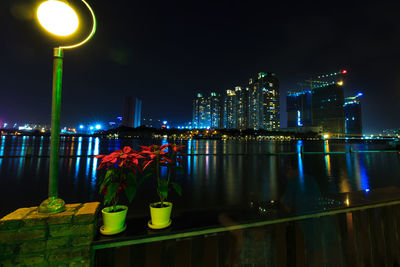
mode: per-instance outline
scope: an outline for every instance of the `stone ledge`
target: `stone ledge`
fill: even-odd
[[[94,233],[94,224],[78,225],[71,225],[65,224],[67,225],[53,225],[49,226],[49,237],[60,237],[64,236],[83,235],[89,235]]]
[[[0,219],[0,266],[90,266],[90,248],[95,234],[95,230],[97,219],[97,214],[100,204],[99,202],[84,203],[66,204],[66,211],[55,214],[38,214],[37,207],[23,208],[19,209],[11,213]]]
[[[25,254],[35,252],[45,251],[46,249],[46,241],[44,240],[40,240],[42,241],[38,241],[26,242],[22,243],[19,248],[19,253],[21,254]]]
[[[80,246],[88,246],[92,243],[93,239],[92,236],[83,236],[81,237],[77,237],[71,238],[71,244],[73,247]]]
[[[21,208],[7,215],[0,219],[0,231],[7,230],[16,230],[22,227],[32,227],[50,225],[64,224],[75,223],[83,223],[94,222],[96,219],[95,213],[96,214],[101,203],[97,202],[91,202],[83,204],[79,203],[71,204],[66,204],[66,211],[60,213],[52,214],[39,214],[36,207],[25,208]]]
[[[19,244],[9,244],[5,245],[0,245],[0,258],[6,256],[13,255],[17,250],[19,246]]]
[[[96,218],[92,215],[95,214],[96,214],[100,206],[100,203],[98,202],[93,202],[89,203],[85,203],[82,207],[77,210],[73,219],[73,222],[94,222]]]
[[[68,247],[70,243],[69,241],[69,237],[63,237],[59,238],[56,238],[47,240],[47,243],[46,248],[49,250],[53,249],[64,248]]]
[[[35,207],[31,207],[29,208],[21,208],[7,215],[0,219],[0,230],[7,230],[16,229],[21,226],[21,221],[29,214],[34,210],[37,208]]]
[[[74,260],[72,261],[82,260],[86,258],[90,257],[90,248],[88,247],[85,247],[81,248],[74,249],[70,248],[66,249],[61,249],[51,252],[48,258],[49,263],[57,261]]]
[[[44,265],[45,257],[44,255],[37,255],[35,256],[21,256],[17,257],[10,262],[14,263],[14,264],[10,266],[16,266],[14,265],[21,266],[26,266],[39,265],[43,264],[42,266]]]
[[[41,239],[45,238],[46,233],[45,229],[39,229],[35,230],[19,231],[8,232],[4,232],[0,233],[0,241],[1,243],[14,242],[25,241],[30,240]]]
[[[82,261],[78,261],[70,262],[68,266],[71,267],[89,267],[90,265],[90,261],[88,260],[80,260]]]

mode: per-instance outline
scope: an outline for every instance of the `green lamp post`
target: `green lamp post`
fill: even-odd
[[[82,45],[92,38],[96,29],[96,21],[94,13],[92,9],[87,2],[81,0],[89,10],[92,16],[93,24],[91,31],[87,37],[82,41],[73,45],[54,47],[53,62],[52,104],[51,127],[50,159],[49,176],[48,198],[41,203],[38,209],[39,213],[49,214],[61,212],[65,210],[65,202],[60,198],[58,198],[59,159],[60,124],[61,95],[62,81],[63,59],[64,49],[70,49],[78,47]],[[78,27],[79,23],[78,17],[75,12],[65,1],[55,0],[49,0],[40,4],[37,10],[37,16],[40,24],[49,32],[58,36],[67,36],[73,34]]]

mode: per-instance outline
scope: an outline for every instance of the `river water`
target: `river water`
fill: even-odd
[[[192,209],[209,209],[242,205],[254,200],[267,201],[280,199],[286,188],[288,177],[295,173],[296,187],[305,192],[310,180],[323,195],[363,190],[367,192],[372,189],[393,186],[400,186],[400,157],[398,153],[384,151],[389,145],[381,143],[347,143],[343,141],[268,141],[208,140],[183,140],[174,142],[186,145],[185,172],[176,176],[176,181],[182,185],[183,194],[180,198],[171,191],[169,199],[173,201],[176,208],[181,210]],[[36,206],[47,197],[49,156],[49,137],[15,136],[1,136],[0,144],[0,217],[17,208]],[[138,145],[165,144],[168,140],[141,140],[133,139],[125,140],[88,137],[62,137],[60,147],[60,163],[59,196],[68,203],[91,201],[99,201],[96,170],[100,160],[86,155],[106,154],[128,145],[136,149]],[[138,213],[147,212],[148,204],[157,200],[154,181],[148,180],[143,184],[133,202],[132,207]],[[348,152],[351,146],[352,153]]]

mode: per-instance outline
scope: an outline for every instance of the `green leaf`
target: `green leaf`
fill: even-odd
[[[104,198],[104,204],[107,205],[110,203],[111,203],[117,192],[118,186],[119,188],[119,183],[110,183],[107,188],[107,192]]]
[[[114,174],[114,171],[112,169],[108,169],[106,173],[103,180],[102,181],[100,186],[100,190],[99,193],[101,193],[104,186],[108,185],[111,181]]]
[[[129,203],[131,203],[136,193],[137,187],[136,183],[133,181],[129,179],[127,182],[125,189],[125,193],[128,199]]]
[[[162,183],[158,188],[158,190],[161,196],[162,195],[164,198],[165,200],[168,196],[168,186],[164,183]]]
[[[182,194],[182,189],[180,185],[176,183],[172,182],[172,185],[175,190],[180,197]]]

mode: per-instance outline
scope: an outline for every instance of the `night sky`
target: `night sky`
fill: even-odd
[[[221,93],[238,85],[246,86],[249,78],[261,71],[277,73],[281,86],[281,125],[286,126],[285,92],[296,88],[296,82],[323,74],[346,68],[349,72],[345,88],[345,96],[363,92],[362,104],[364,130],[370,132],[391,128],[399,128],[400,107],[400,3],[393,5],[363,2],[352,4],[348,2],[323,1],[319,4],[309,2],[229,0],[221,1],[93,1],[89,1],[98,17],[98,28],[94,38],[86,45],[76,49],[65,51],[62,110],[62,125],[76,125],[82,122],[109,121],[122,114],[123,96],[130,95],[143,99],[143,115],[167,120],[190,121],[192,114],[192,100],[197,92],[207,93],[214,91]],[[0,121],[49,123],[50,119],[51,101],[52,49],[58,40],[43,30],[35,20],[34,0],[2,0],[0,6],[0,18],[2,29],[0,48]],[[80,35],[89,29],[82,26]],[[81,5],[78,0],[69,2]],[[83,9],[82,16],[89,16]],[[69,38],[64,43],[72,42]]]

